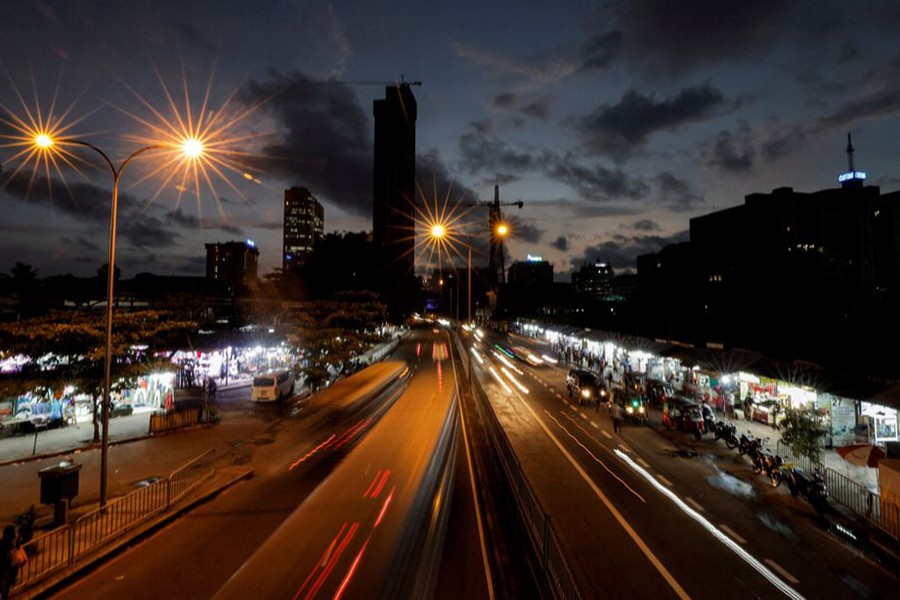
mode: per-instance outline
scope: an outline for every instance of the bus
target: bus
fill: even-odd
[[[293,373],[289,370],[278,370],[269,372],[265,374],[254,377],[251,389],[251,399],[255,402],[269,402],[278,401],[294,393],[295,379]]]

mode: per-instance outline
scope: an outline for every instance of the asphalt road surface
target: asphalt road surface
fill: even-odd
[[[506,344],[507,340],[490,336],[478,344],[485,362],[476,364],[478,373],[544,510],[548,513],[587,597],[663,598],[768,598],[787,597],[829,598],[894,597],[899,579],[822,529],[821,519],[803,502],[756,479],[746,459],[710,438],[697,443],[681,432],[663,434],[651,426],[627,425],[615,435],[605,406],[578,406],[567,397],[564,365],[533,366],[503,358],[491,351],[492,343]],[[537,345],[532,347],[537,355],[548,350]],[[650,415],[658,423],[659,412]]]

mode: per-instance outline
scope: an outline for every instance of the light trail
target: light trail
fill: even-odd
[[[638,498],[641,502],[646,503],[646,500],[636,491],[617,475],[601,460],[564,427],[552,414],[545,410],[546,415],[551,419],[577,444],[596,462],[600,465],[613,477],[618,481],[629,491]],[[572,421],[573,424],[593,439],[593,437],[585,430],[570,416],[563,413],[565,417]]]
[[[717,539],[736,554],[771,583],[780,591],[790,598],[797,600],[803,600],[804,596],[780,578],[770,569],[744,549],[735,541],[690,506],[673,492],[662,485],[646,470],[639,465],[626,454],[617,449],[614,452],[634,470],[641,475],[655,488],[674,503],[684,512],[699,524]]]

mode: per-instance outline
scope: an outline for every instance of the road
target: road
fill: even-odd
[[[368,486],[374,472],[390,472],[390,484],[396,488],[392,507],[378,532],[402,527],[399,518],[410,512],[415,493],[414,478],[402,475],[411,458],[420,470],[428,466],[428,453],[416,451],[417,435],[428,426],[397,428],[405,413],[416,413],[420,419],[433,419],[424,402],[456,393],[450,361],[433,361],[435,348],[446,347],[446,333],[435,334],[430,330],[413,332],[391,357],[410,366],[409,388],[397,386],[372,401],[357,404],[337,413],[322,408],[314,419],[300,397],[283,405],[255,406],[243,403],[238,397],[219,395],[221,411],[248,411],[254,415],[271,413],[271,423],[265,434],[257,437],[248,458],[253,464],[255,477],[231,489],[122,553],[55,596],[63,598],[211,598],[258,549],[287,529],[291,517],[302,520],[301,530],[266,559],[265,575],[272,574],[274,558],[290,552],[288,560],[314,567],[339,528],[334,524],[348,520],[372,525],[379,515],[369,512],[376,503],[360,501],[358,473],[370,471],[364,483]],[[471,529],[464,535],[450,535],[451,545],[443,550],[446,560],[436,562],[445,570],[435,575],[442,584],[438,597],[488,598],[478,536]],[[452,496],[454,523],[474,523],[471,485],[457,485],[471,477],[457,469]],[[367,572],[367,562],[359,569],[356,582],[377,581],[376,571],[391,561],[391,550],[378,547],[377,539],[366,553],[373,568]],[[347,597],[367,597],[364,587],[350,590]],[[366,513],[355,517],[340,508],[348,506]],[[468,576],[460,578],[446,574],[464,571]],[[380,428],[390,434],[369,437]],[[345,554],[351,559],[358,551]]]
[[[774,490],[756,481],[744,458],[709,439],[698,442],[680,433],[663,434],[650,426],[626,426],[619,435],[614,434],[606,408],[579,407],[567,398],[562,365],[534,367],[520,362],[508,366],[490,353],[492,343],[506,343],[505,339],[490,336],[480,343],[486,362],[476,368],[531,484],[558,534],[588,597],[681,598],[870,597],[891,597],[897,589],[898,578],[822,530],[815,512],[783,490]],[[503,366],[521,385],[499,371]],[[493,365],[496,377],[485,370]],[[651,414],[658,426],[659,413]]]

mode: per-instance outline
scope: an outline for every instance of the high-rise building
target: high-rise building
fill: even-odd
[[[407,82],[385,88],[385,99],[373,101],[373,111],[375,120],[374,143],[373,212],[373,240],[378,257],[380,275],[386,286],[397,285],[404,278],[413,275],[414,262],[415,204],[415,166],[417,103]]]
[[[284,200],[284,210],[282,267],[283,271],[288,271],[302,266],[312,251],[316,242],[322,239],[324,235],[324,208],[310,192],[306,187],[293,187],[285,191]]]
[[[594,298],[602,298],[610,296],[613,292],[613,285],[614,273],[613,269],[609,263],[599,261],[592,264],[583,264],[578,271],[572,272],[572,284],[577,293]]]
[[[244,242],[231,241],[233,242],[209,244],[205,245],[207,253],[206,275],[207,279],[226,282],[237,287],[255,288],[258,284],[257,276],[259,251],[251,239]]]

